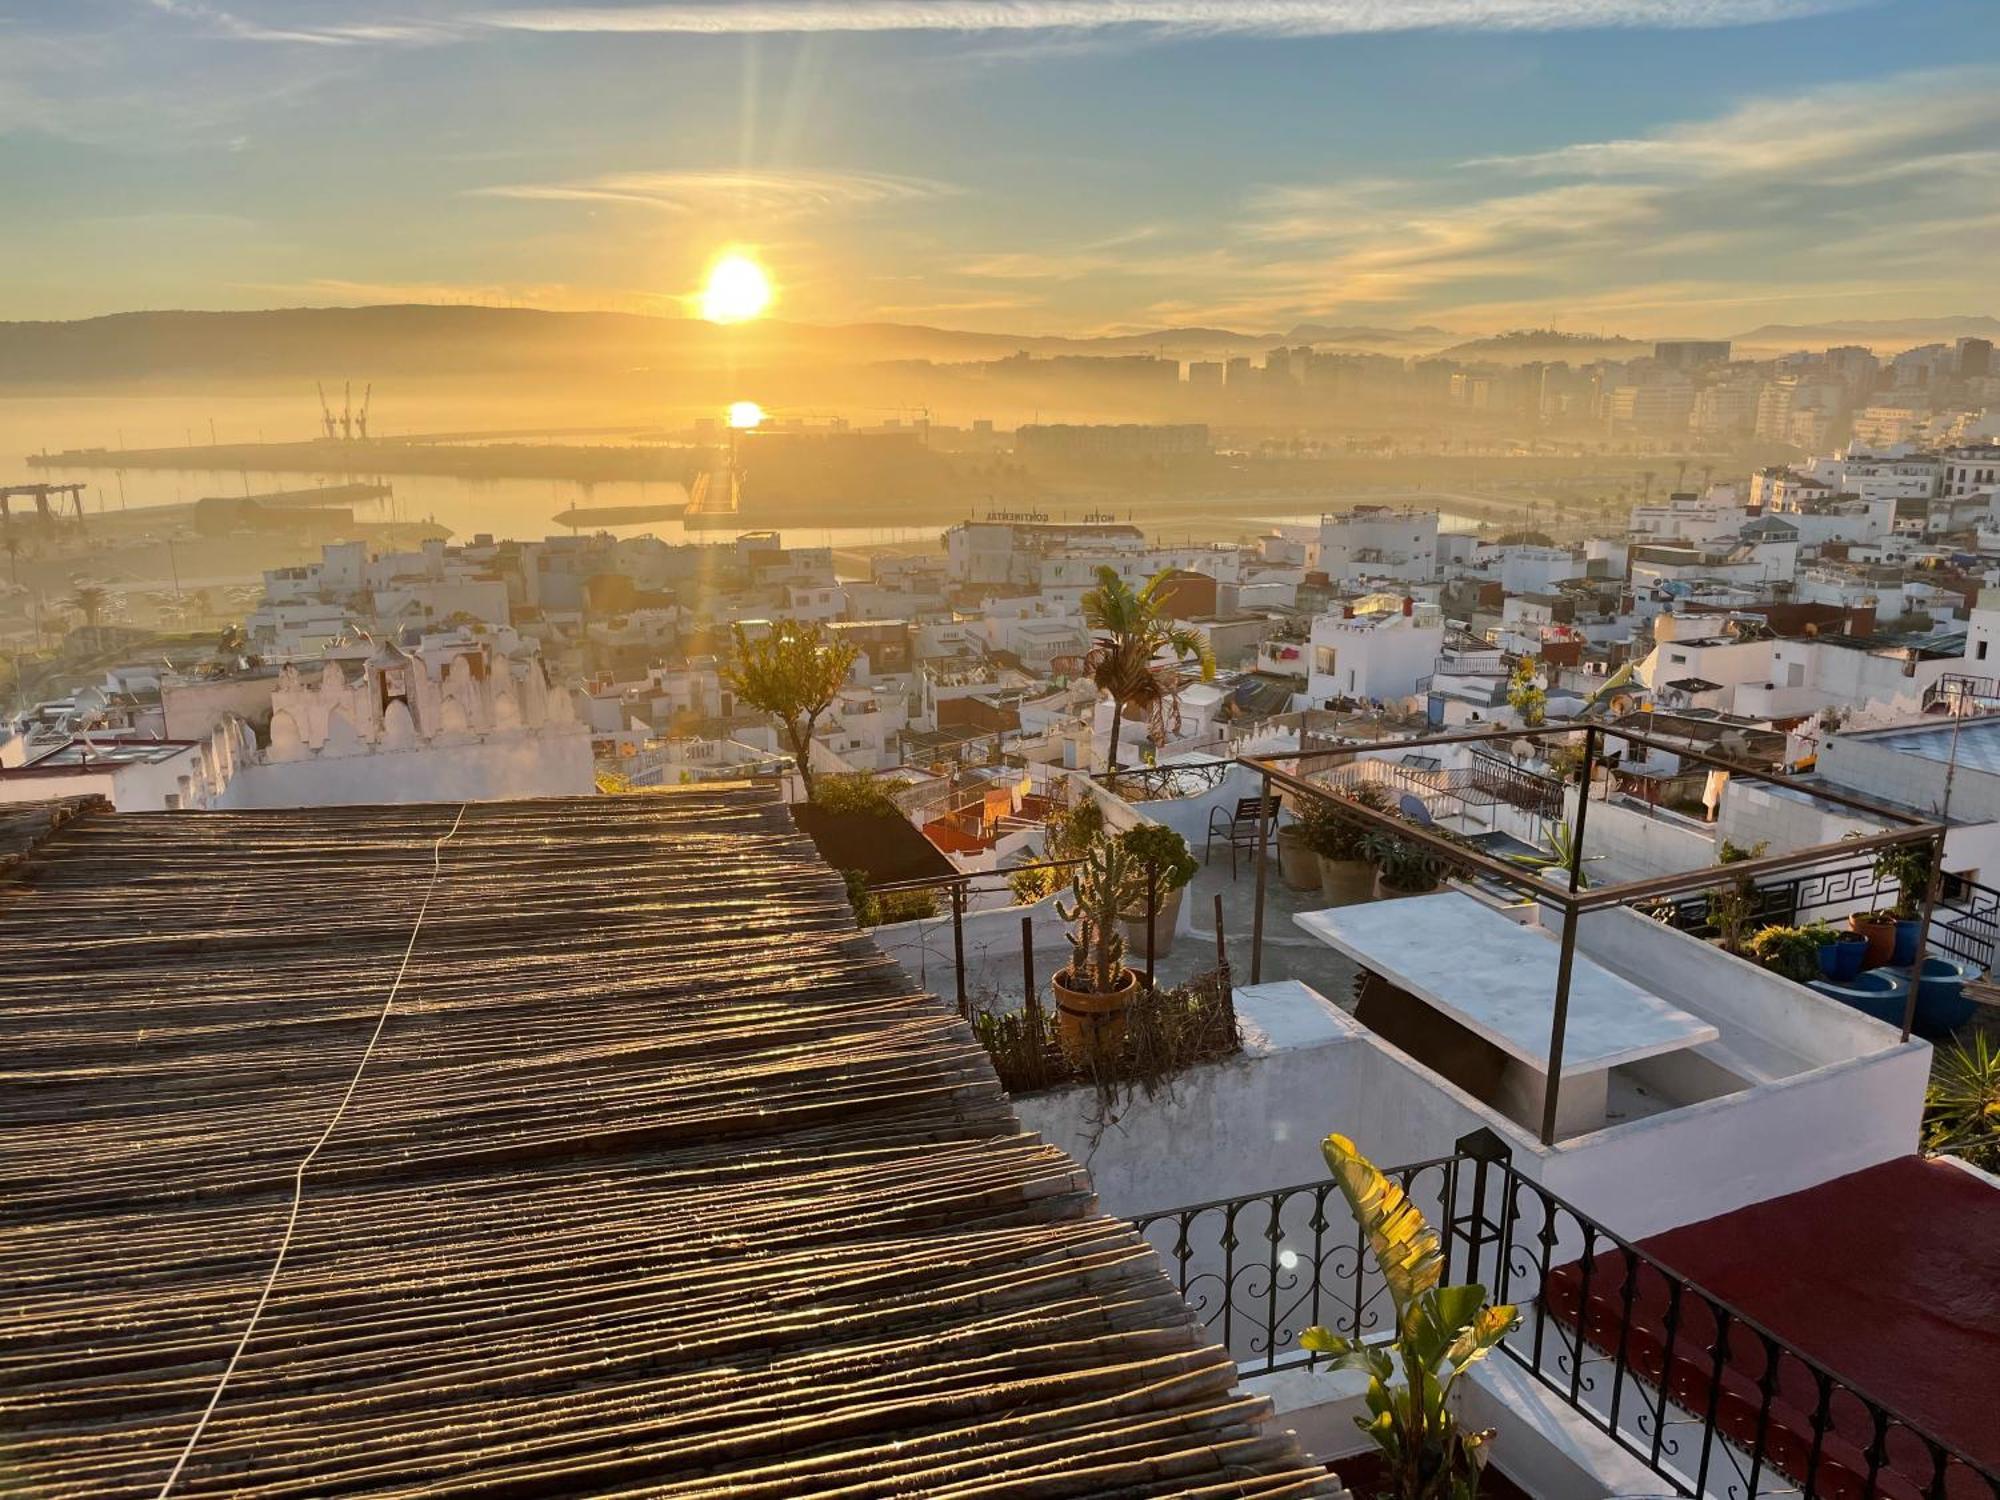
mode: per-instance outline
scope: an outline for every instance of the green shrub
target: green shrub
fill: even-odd
[[[855,913],[857,925],[865,928],[905,921],[930,918],[938,915],[939,907],[938,893],[934,888],[879,892],[869,889],[866,872],[858,869],[841,870],[849,902]]]
[[[902,813],[892,798],[892,786],[879,778],[861,773],[821,774],[815,778],[812,801],[830,813],[873,813],[884,816],[901,817]]]
[[[1329,797],[1311,797],[1297,816],[1307,845],[1314,853],[1331,860],[1360,860],[1369,858],[1365,847],[1375,831],[1371,825],[1351,816],[1343,816],[1340,810],[1343,803],[1382,812],[1390,810],[1387,793],[1376,783],[1364,782],[1339,790]]]
[[[1162,896],[1190,884],[1199,867],[1183,836],[1171,828],[1146,822],[1118,834],[1118,840],[1137,866],[1142,898],[1146,867],[1149,863],[1157,868]]]
[[[1748,940],[1746,952],[1763,967],[1786,978],[1805,984],[1820,977],[1819,952],[1823,939],[1811,928],[1773,925],[1764,927]]]
[[[1928,1153],[1951,1153],[1988,1172],[2000,1172],[2000,1053],[1987,1035],[1977,1034],[1968,1042],[1955,1044],[1937,1058],[1926,1099],[1922,1127],[1922,1147]]]

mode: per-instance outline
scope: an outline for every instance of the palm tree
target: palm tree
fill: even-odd
[[[66,603],[68,608],[82,616],[87,627],[93,627],[97,625],[108,596],[104,589],[89,584],[78,587]]]
[[[1086,624],[1096,636],[1083,662],[1097,689],[1110,696],[1114,706],[1106,771],[1117,771],[1120,728],[1127,713],[1144,715],[1155,736],[1162,738],[1179,723],[1181,665],[1191,659],[1198,662],[1202,681],[1214,678],[1215,660],[1205,637],[1166,614],[1165,586],[1173,570],[1163,569],[1135,591],[1108,565],[1097,569],[1098,585],[1083,596],[1080,607]],[[1163,664],[1155,659],[1170,650],[1175,661]]]

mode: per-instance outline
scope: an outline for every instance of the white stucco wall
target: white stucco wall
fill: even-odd
[[[1633,1239],[1807,1186],[1913,1151],[1931,1049],[1921,1041],[1898,1045],[1894,1032],[1801,989],[1798,1021],[1812,1002],[1825,1007],[1830,1026],[1866,1023],[1870,1055],[1809,1067],[1799,1075],[1545,1147],[1527,1131],[1395,1050],[1308,988],[1290,982],[1237,991],[1246,1049],[1238,1058],[1189,1070],[1156,1096],[1135,1095],[1103,1119],[1091,1090],[1072,1089],[1015,1098],[1022,1123],[1085,1162],[1107,1211],[1127,1216],[1326,1178],[1317,1143],[1331,1130],[1347,1134],[1376,1161],[1393,1165],[1450,1154],[1458,1138],[1485,1125],[1508,1143],[1519,1169],[1619,1233]]]
[[[228,810],[590,795],[596,791],[589,736],[580,730],[566,734],[501,734],[477,742],[242,766],[216,806]]]

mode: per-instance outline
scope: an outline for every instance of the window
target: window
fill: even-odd
[[[1987,659],[1989,640],[1981,639],[1976,644],[1975,659],[1982,661]]]

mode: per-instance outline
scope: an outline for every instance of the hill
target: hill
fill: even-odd
[[[2000,317],[1980,316],[1859,320],[1804,325],[1766,324],[1733,338],[1737,355],[1770,354],[1851,344],[1867,346],[1879,353],[1892,353],[1927,343],[1952,342],[1961,337],[1978,337],[2000,340]]]

